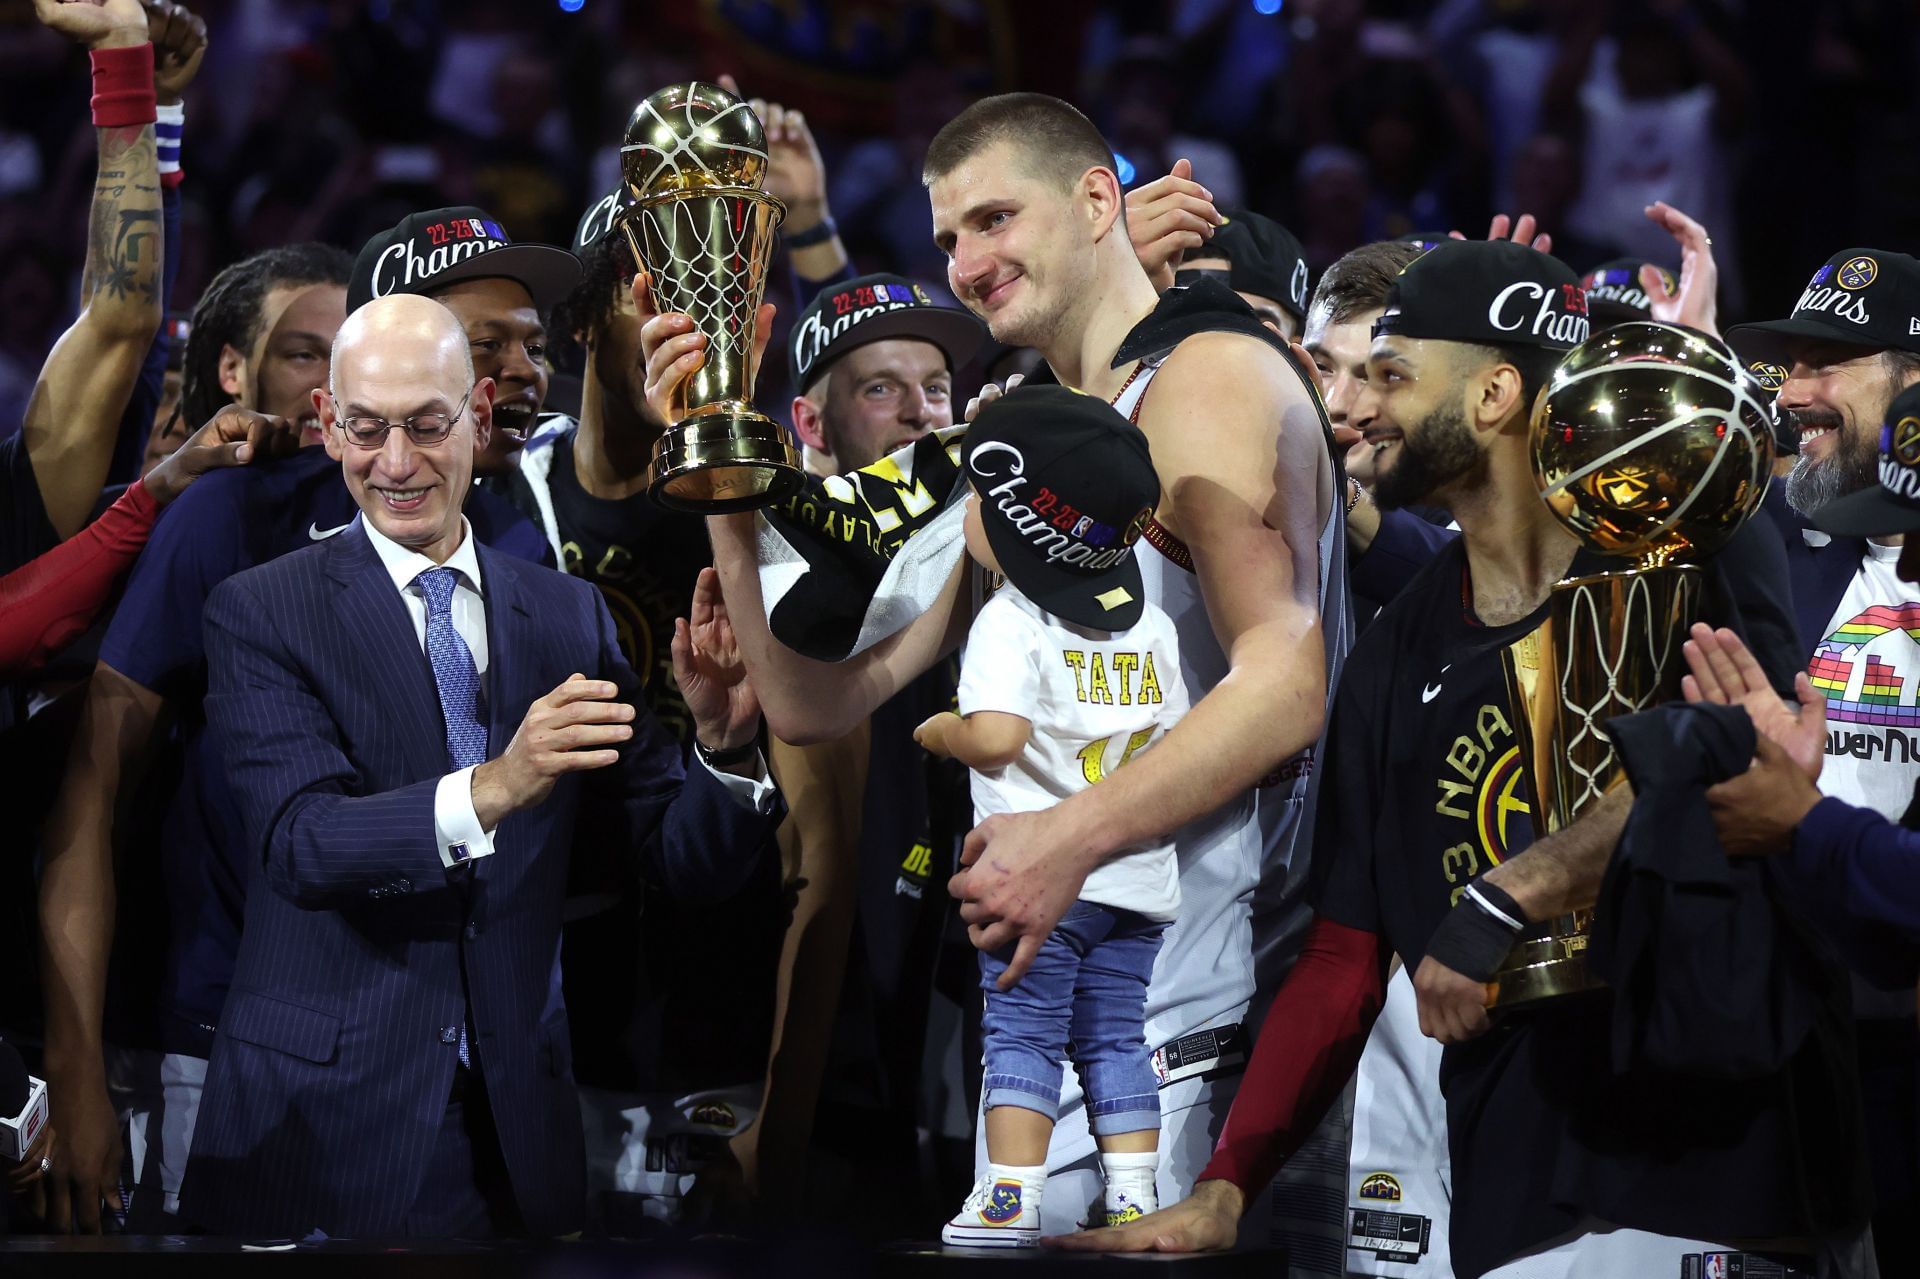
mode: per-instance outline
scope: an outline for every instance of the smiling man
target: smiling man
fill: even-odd
[[[494,380],[496,428],[474,463],[476,476],[498,475],[510,469],[530,436],[549,385],[544,317],[580,281],[581,265],[569,251],[549,245],[513,242],[503,226],[478,207],[457,206],[414,213],[372,238],[360,249],[347,297],[349,313],[374,298],[403,292],[428,296],[442,302],[461,321],[478,376]]]
[[[249,876],[237,846],[237,819],[223,770],[206,758],[201,703],[208,676],[201,614],[210,592],[227,576],[340,533],[355,517],[355,502],[323,448],[314,393],[327,385],[333,339],[344,321],[353,261],[337,248],[305,243],[265,251],[223,270],[197,304],[187,348],[181,412],[194,424],[229,402],[304,424],[304,447],[290,457],[205,478],[171,506],[137,562],[106,635],[48,827],[41,898],[53,1101],[80,1227],[97,1229],[99,1201],[117,1202],[122,1146],[109,1089],[128,1073],[127,1047],[158,1049],[157,1101],[131,1131],[140,1188],[132,1201],[136,1228],[161,1229],[176,1207],[207,1060],[230,981]],[[529,561],[548,554],[543,537],[504,500],[481,491],[467,510],[479,541]],[[106,995],[118,887],[148,908],[121,912],[123,927],[140,929],[129,952],[163,957],[141,999]],[[158,824],[122,820],[114,797],[150,776]],[[138,877],[116,886],[116,856],[122,866],[158,867],[165,891],[143,891]],[[103,1044],[103,1020],[133,1027],[113,1045]],[[161,729],[169,709],[177,715],[171,732]]]
[[[1011,956],[1008,984],[1017,981],[1090,872],[1131,846],[1174,831],[1186,906],[1164,949],[1148,994],[1147,1044],[1163,1053],[1161,1197],[1170,1201],[1188,1190],[1240,1078],[1251,1015],[1297,946],[1305,913],[1294,849],[1320,773],[1315,761],[1329,685],[1348,642],[1344,544],[1326,421],[1304,374],[1239,298],[1213,280],[1158,295],[1130,241],[1112,152],[1096,128],[1069,104],[1037,94],[1009,94],[977,102],[940,131],[925,160],[933,229],[954,295],[1004,344],[1036,347],[1054,380],[1111,402],[1146,432],[1165,491],[1142,553],[1146,595],[1176,619],[1186,682],[1203,697],[1162,743],[1122,764],[1115,749],[1102,784],[1041,813],[997,815],[968,836],[965,870],[950,884],[976,945]],[[751,516],[708,520],[727,600],[776,733],[799,742],[838,737],[957,645],[983,595],[958,546],[919,576],[939,583],[920,612],[895,610],[896,632],[840,662],[812,660],[778,641],[769,629]],[[1082,1098],[1072,1094],[1053,1133],[1042,1230],[1071,1231],[1103,1189]],[[1341,1268],[1336,1221],[1323,1249],[1328,1273]],[[906,543],[943,545],[930,524]],[[959,505],[939,516],[957,533]],[[686,358],[664,343],[655,358]],[[1258,1196],[1263,1216],[1277,1197]]]
[[[1910,440],[1893,440],[1900,420],[1888,410],[1903,389],[1920,382],[1920,262],[1904,254],[1853,247],[1834,254],[1811,278],[1788,319],[1733,327],[1727,336],[1745,362],[1774,365],[1784,372],[1775,409],[1799,437],[1799,452],[1783,484],[1776,483],[1765,507],[1781,535],[1792,574],[1796,625],[1801,651],[1838,727],[1822,739],[1821,793],[1897,823],[1908,813],[1920,772],[1915,753],[1920,741],[1898,691],[1890,704],[1881,689],[1912,689],[1920,675],[1920,646],[1910,637],[1920,622],[1920,587],[1896,571],[1905,538],[1895,520],[1873,538],[1835,533],[1827,516],[1846,498],[1878,488],[1884,429],[1889,457],[1913,452]],[[1912,1118],[1920,1104],[1920,1040],[1912,985],[1903,976],[1856,975],[1854,997],[1861,1081],[1870,1113],[1890,1117],[1869,1131],[1882,1243],[1900,1239],[1920,1189],[1920,1127]]]
[[[674,672],[694,721],[699,764],[683,770],[678,744],[635,702],[640,682],[619,651],[607,606],[589,584],[479,546],[465,515],[474,458],[490,428],[492,383],[475,375],[462,324],[437,301],[403,295],[372,301],[349,318],[336,343],[331,392],[314,397],[359,517],[340,536],[228,579],[208,600],[209,724],[241,804],[244,849],[256,879],[182,1198],[188,1215],[221,1234],[463,1237],[575,1232],[584,1218],[584,1159],[557,968],[562,908],[573,846],[604,848],[683,895],[716,896],[738,889],[779,813],[756,740],[760,715],[723,618],[697,613],[673,635]]]
[[[1237,1214],[1346,1080],[1378,1008],[1388,955],[1397,953],[1413,971],[1421,1030],[1447,1044],[1442,1067],[1452,1171],[1451,1264],[1461,1278],[1679,1274],[1686,1255],[1794,1242],[1790,1274],[1813,1273],[1812,1252],[1849,1246],[1853,1233],[1807,1185],[1841,1170],[1796,1168],[1770,1107],[1785,1088],[1743,1091],[1693,1073],[1613,1065],[1610,1006],[1599,995],[1488,1019],[1488,984],[1522,926],[1593,904],[1632,797],[1619,787],[1564,829],[1540,836],[1508,788],[1525,725],[1510,702],[1499,652],[1540,625],[1555,581],[1624,566],[1581,548],[1537,496],[1527,430],[1532,404],[1566,350],[1586,337],[1586,304],[1576,276],[1555,258],[1511,242],[1445,242],[1402,271],[1374,328],[1365,382],[1348,419],[1379,450],[1375,490],[1383,505],[1439,504],[1462,529],[1359,638],[1336,695],[1315,834],[1316,922],[1305,951],[1276,997],[1215,1156],[1189,1203],[1073,1243],[1089,1247],[1222,1247],[1232,1242]],[[1784,579],[1772,530],[1747,527],[1706,568],[1705,611],[1730,617]],[[1781,636],[1760,658],[1777,688],[1790,688],[1798,656]],[[1749,1151],[1728,1153],[1726,1132],[1766,1133]]]

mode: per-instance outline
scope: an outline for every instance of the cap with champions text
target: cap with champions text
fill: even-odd
[[[823,288],[801,312],[792,330],[790,355],[795,387],[804,392],[834,362],[854,349],[883,339],[902,338],[926,341],[943,351],[950,371],[959,369],[981,348],[987,337],[986,326],[969,312],[933,302],[924,287],[899,275],[881,273],[862,276]]]
[[[580,262],[567,250],[543,244],[515,244],[501,225],[478,207],[459,206],[414,213],[368,240],[357,256],[348,288],[347,308],[350,313],[372,299],[397,293],[429,294],[461,281],[485,278],[508,278],[523,284],[542,315],[567,294],[581,278]]]
[[[1295,318],[1304,321],[1309,294],[1310,274],[1301,243],[1286,227],[1268,217],[1247,211],[1235,210],[1223,214],[1223,220],[1206,244],[1188,255],[1193,259],[1224,258],[1228,263],[1228,284],[1234,291],[1270,298]]]
[[[1920,261],[1909,255],[1868,248],[1852,248],[1836,254],[1813,274],[1787,319],[1733,326],[1725,337],[1744,361],[1762,360],[1784,365],[1792,341],[1824,341],[1877,349],[1893,349],[1920,352]]]
[[[1493,345],[1529,345],[1564,351],[1585,341],[1591,331],[1586,296],[1575,273],[1556,258],[1515,242],[1451,240],[1432,247],[1402,270],[1389,291],[1385,311],[1372,328],[1374,337],[1390,335]]]
[[[1144,433],[1104,400],[1057,384],[1020,386],[982,408],[967,431],[961,464],[979,499],[981,524],[1006,580],[1038,607],[1071,623],[1110,633],[1135,626],[1143,611],[1144,588],[1135,547],[1150,520],[1159,497],[1159,484]]]

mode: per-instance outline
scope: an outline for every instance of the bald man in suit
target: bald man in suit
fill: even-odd
[[[584,1211],[582,1136],[557,966],[562,904],[572,850],[617,857],[690,899],[717,899],[739,888],[780,814],[757,744],[760,711],[724,618],[709,611],[677,624],[673,670],[696,721],[699,765],[683,772],[675,741],[646,714],[601,597],[587,582],[503,557],[476,543],[460,510],[491,425],[492,381],[475,379],[461,326],[438,301],[404,294],[367,303],[338,332],[330,389],[314,392],[329,449],[361,511],[339,536],[231,578],[210,596],[205,617],[211,673],[207,713],[243,808],[248,852],[263,876],[249,893],[238,965],[217,1035],[182,1199],[186,1219],[217,1233],[249,1235],[560,1235],[579,1229]]]

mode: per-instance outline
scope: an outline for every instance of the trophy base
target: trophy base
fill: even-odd
[[[742,405],[720,405],[699,412],[665,431],[656,443],[648,475],[648,495],[661,506],[696,514],[719,514],[757,509],[781,501],[801,489],[804,479],[800,455],[778,424]]]
[[[1489,1008],[1498,1012],[1604,989],[1604,983],[1592,974],[1587,957],[1589,912],[1581,912],[1577,917],[1556,919],[1545,934],[1521,938],[1494,979],[1494,994]]]

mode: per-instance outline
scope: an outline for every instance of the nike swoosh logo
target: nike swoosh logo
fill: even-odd
[[[1442,690],[1442,684],[1437,683],[1423,686],[1422,697],[1423,704],[1430,703]],[[1441,674],[1444,675],[1450,667],[1450,663],[1442,668]]]
[[[310,540],[317,541],[328,539],[350,527],[352,520],[334,528],[323,530],[318,527],[317,522],[310,524],[308,535]]]

